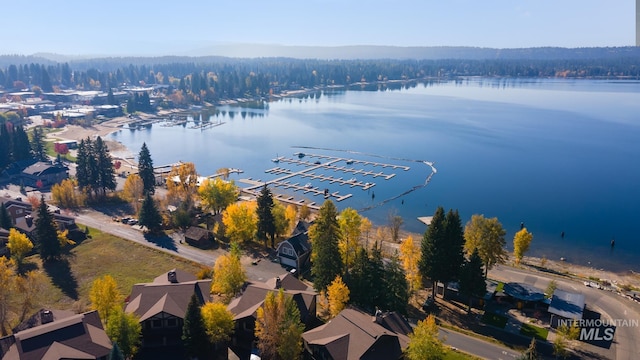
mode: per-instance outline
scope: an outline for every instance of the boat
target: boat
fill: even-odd
[[[271,161],[275,163],[279,163],[280,160],[284,158],[282,157],[276,156],[276,158],[273,158]]]
[[[316,160],[314,163],[314,164],[319,165],[321,164],[320,160]]]
[[[306,188],[311,188],[312,186],[312,184],[310,183],[308,183],[303,186]]]
[[[347,163],[345,164],[350,165],[354,163],[354,160],[350,159],[345,162]]]
[[[357,179],[356,178],[352,178],[350,179],[346,182],[351,182],[352,183],[357,181]]]
[[[293,155],[295,155],[299,158],[301,158],[305,157],[306,154],[301,152],[296,153]]]

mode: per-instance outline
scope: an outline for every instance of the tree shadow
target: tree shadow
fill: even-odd
[[[78,300],[79,296],[78,291],[78,284],[71,270],[69,262],[67,258],[63,258],[58,260],[47,261],[43,263],[43,268],[52,281],[55,286],[62,290],[63,293],[74,300]]]
[[[26,261],[24,261],[17,267],[17,271],[20,276],[23,276],[30,271],[34,271],[38,270],[38,265],[35,263],[30,262]]]
[[[155,244],[160,247],[163,248],[174,251],[177,251],[177,247],[174,239],[169,236],[165,233],[158,234],[144,233],[144,238],[148,241]]]

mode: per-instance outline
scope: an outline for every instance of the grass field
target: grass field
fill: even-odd
[[[549,331],[547,329],[535,326],[528,324],[522,324],[520,331],[520,334],[525,335],[529,337],[534,337],[541,340],[546,340]]]
[[[444,360],[473,360],[482,359],[463,352],[452,350],[454,349],[449,349],[446,354],[444,358]]]
[[[502,329],[503,328],[505,327],[508,320],[507,318],[501,315],[486,312],[483,316],[481,320],[485,323]]]
[[[73,248],[65,260],[52,263],[44,266],[37,255],[32,256],[26,259],[26,267],[32,269],[41,269],[50,282],[45,287],[41,297],[42,306],[60,309],[68,309],[78,312],[88,310],[89,303],[88,296],[92,283],[96,278],[109,274],[116,280],[120,292],[124,297],[128,296],[133,284],[149,281],[171,269],[176,268],[195,274],[201,269],[201,265],[110,235],[95,229],[90,228],[91,238],[84,240]]]

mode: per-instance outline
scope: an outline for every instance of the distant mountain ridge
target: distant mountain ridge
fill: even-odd
[[[330,47],[310,46],[296,46],[253,44],[219,44],[173,55],[159,56],[117,56],[95,55],[70,55],[46,53],[38,53],[31,55],[0,55],[0,66],[36,63],[44,64],[69,63],[97,63],[130,60],[134,62],[169,63],[178,62],[207,62],[227,58],[284,58],[330,60],[361,60],[384,59],[405,60],[409,59],[424,60],[456,59],[471,60],[568,60],[595,59],[640,58],[640,47],[607,47],[573,48],[548,47],[504,49],[455,46],[418,47],[378,46],[363,45]]]

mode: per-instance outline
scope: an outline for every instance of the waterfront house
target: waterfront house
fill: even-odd
[[[309,241],[308,232],[310,223],[303,221],[299,221],[292,233],[291,237],[279,243],[276,250],[280,264],[286,267],[297,269],[299,274],[300,273],[304,272],[310,265],[311,246]]]
[[[69,177],[69,168],[61,164],[54,164],[46,162],[36,162],[36,163],[25,168],[22,172],[20,178],[21,183],[25,186],[48,188],[55,184],[59,183]]]
[[[0,339],[0,360],[39,359],[93,359],[106,360],[112,348],[112,343],[106,334],[97,311],[92,311],[76,315],[69,312],[47,310],[43,309],[26,321],[22,323],[15,329],[13,334]]]

